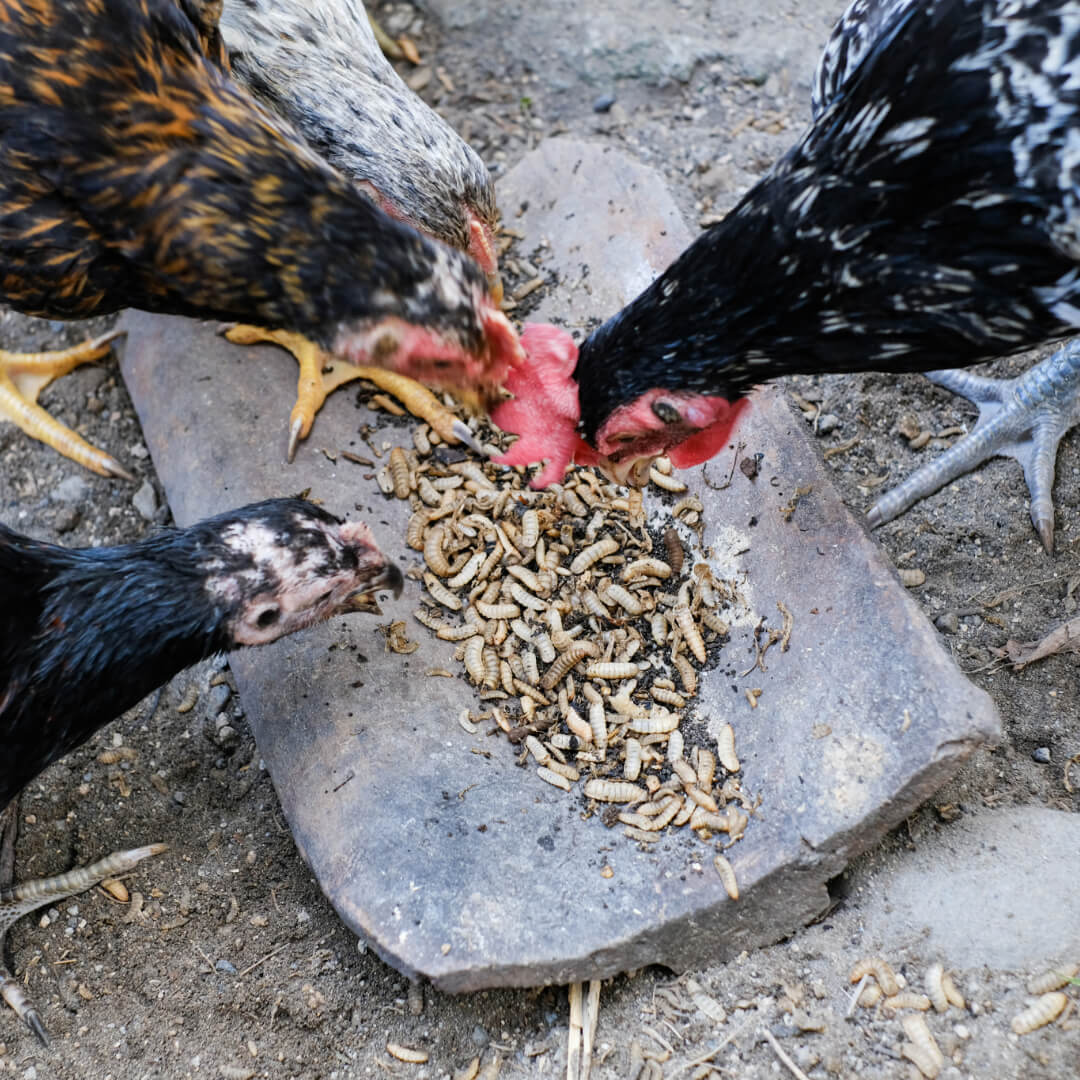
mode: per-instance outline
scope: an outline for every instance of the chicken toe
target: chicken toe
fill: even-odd
[[[1080,421],[1080,338],[1069,343],[1016,379],[991,379],[958,371],[928,372],[934,382],[977,403],[980,415],[974,429],[952,447],[884,495],[867,514],[871,528],[892,520],[914,503],[996,455],[1012,456],[1022,465],[1031,496],[1031,519],[1048,553],[1053,549],[1054,511],[1052,496],[1057,451],[1061,438]]]
[[[459,422],[453,411],[445,407],[430,390],[409,377],[377,367],[360,366],[335,358],[301,335],[287,331],[271,330],[245,325],[233,325],[224,330],[225,337],[234,344],[249,345],[264,342],[276,344],[293,354],[299,365],[297,398],[290,417],[288,460],[293,461],[299,442],[308,436],[315,417],[329,394],[342,385],[356,379],[364,379],[396,397],[411,414],[427,422],[449,444],[460,441],[454,425]]]
[[[18,353],[0,350],[0,417],[9,420],[30,436],[50,446],[63,455],[101,475],[133,480],[133,476],[108,454],[96,448],[69,428],[59,422],[37,403],[38,395],[50,382],[80,365],[100,358],[110,352],[110,342],[123,331],[113,331],[95,339],[67,349],[40,353]]]
[[[129,871],[144,859],[169,850],[165,844],[153,844],[139,848],[115,852],[90,865],[55,876],[0,887],[0,952],[8,930],[21,917],[43,906],[87,890],[106,879]],[[47,1045],[46,1031],[39,1014],[20,983],[0,961],[0,995],[35,1034],[43,1045]]]

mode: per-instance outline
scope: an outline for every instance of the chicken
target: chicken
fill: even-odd
[[[444,120],[409,89],[386,60],[360,0],[225,0],[220,24],[234,77],[271,111],[293,125],[323,158],[359,185],[389,215],[473,257],[484,272],[496,303],[502,299],[495,246],[497,211],[493,185],[484,163]],[[300,364],[298,399],[290,419],[288,458],[292,461],[299,440],[306,437],[328,393],[347,380],[379,375],[337,362],[301,337],[263,334],[244,327],[227,333],[238,344],[270,339],[294,352]]]
[[[342,613],[378,610],[374,593],[380,589],[402,590],[402,572],[379,551],[366,524],[343,522],[302,499],[283,498],[251,505],[181,530],[167,530],[132,545],[71,551],[30,539],[0,525],[0,724],[9,757],[0,781],[0,807],[7,807],[33,777],[180,671],[215,652],[268,643]],[[153,846],[115,854],[88,868],[43,881],[27,882],[0,892],[0,950],[6,930],[20,915],[83,890],[165,848]],[[10,974],[0,967],[0,994],[44,1041],[42,1020]]]
[[[679,466],[705,460],[726,443],[752,386],[784,374],[876,370],[898,372],[960,367],[1066,336],[1080,329],[1080,208],[1073,170],[1080,101],[1075,68],[1080,25],[1073,5],[1051,0],[926,0],[895,6],[879,28],[868,27],[869,42],[802,137],[722,221],[698,238],[648,289],[576,347],[566,334],[553,328],[528,328],[523,340],[531,362],[513,371],[507,385],[517,398],[495,411],[498,424],[523,436],[503,460],[516,465],[548,458],[540,483],[558,479],[569,460],[597,460],[622,479],[640,476],[642,462],[667,450]]]
[[[472,260],[387,217],[367,196],[311,151],[285,121],[274,119],[225,73],[212,0],[0,0],[0,146],[6,165],[0,176],[0,298],[25,314],[74,319],[130,306],[197,317],[252,322],[301,334],[347,362],[373,364],[442,384],[497,385],[518,357],[517,337],[489,295],[482,272]],[[42,361],[20,396],[23,359],[0,353],[0,385],[13,372],[0,413],[59,447],[76,445],[77,436],[48,419],[33,400],[50,367]],[[100,473],[118,471],[79,443],[75,454]],[[54,365],[59,373],[78,361],[69,355]]]

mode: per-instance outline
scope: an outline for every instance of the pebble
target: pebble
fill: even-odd
[[[182,790],[177,789],[172,794],[173,800],[178,804],[183,805],[186,801],[186,793]]]
[[[55,531],[59,534],[63,534],[72,531],[78,524],[81,518],[81,515],[78,509],[71,507],[65,507],[57,512],[54,522]]]
[[[149,480],[145,480],[132,497],[132,504],[145,521],[153,521],[157,507],[157,497],[153,485]]]
[[[957,613],[952,611],[947,611],[938,616],[933,623],[941,632],[949,634],[956,634],[959,629],[959,618]]]
[[[217,745],[223,748],[237,745],[239,742],[239,736],[235,728],[228,724],[224,724],[218,728],[215,734],[215,741]]]
[[[471,1036],[473,1043],[479,1047],[486,1047],[490,1041],[490,1035],[482,1025],[476,1025],[473,1029]]]
[[[834,414],[829,413],[819,416],[817,422],[817,430],[818,434],[825,435],[835,431],[840,425],[839,418]]]
[[[52,494],[52,500],[73,505],[83,500],[89,492],[90,488],[89,482],[79,475],[73,475],[67,477],[58,484]]]
[[[592,102],[592,108],[595,113],[607,113],[616,102],[616,95],[608,93],[599,96]]]
[[[215,969],[218,971],[233,975],[237,974],[237,969],[232,963],[225,959],[219,959],[215,965]]]
[[[208,697],[208,711],[215,713],[219,713],[224,709],[228,702],[231,695],[231,687],[226,683],[221,683],[211,688]]]
[[[1036,763],[1043,764],[1049,764],[1051,761],[1051,753],[1049,747],[1037,747],[1032,753],[1032,758]]]

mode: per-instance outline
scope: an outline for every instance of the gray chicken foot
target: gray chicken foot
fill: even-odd
[[[932,381],[975,402],[980,414],[971,433],[881,497],[868,512],[867,521],[872,528],[892,520],[916,502],[996,455],[1011,456],[1021,464],[1031,496],[1030,516],[1047,552],[1053,550],[1054,526],[1053,487],[1058,446],[1063,435],[1080,422],[1080,339],[1073,340],[1016,379],[991,379],[959,371],[927,372]]]
[[[144,859],[167,851],[167,844],[153,844],[139,848],[115,852],[89,865],[53,877],[33,880],[14,885],[6,884],[0,889],[0,956],[7,931],[21,917],[43,906],[87,890],[106,879],[129,871]],[[4,964],[0,961],[0,995],[44,1045],[48,1045],[46,1030],[38,1012],[19,981],[13,977]]]

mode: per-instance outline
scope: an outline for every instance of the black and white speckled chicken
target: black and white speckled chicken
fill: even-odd
[[[901,372],[963,366],[1071,335],[1080,323],[1080,7],[1057,0],[938,0],[878,4],[857,2],[834,35],[817,81],[818,109],[810,128],[723,220],[704,234],[641,295],[587,338],[578,349],[552,331],[525,332],[530,361],[510,376],[516,400],[499,408],[498,422],[524,436],[505,461],[549,460],[548,480],[570,459],[601,459],[619,476],[634,474],[642,459],[669,450],[677,465],[704,460],[726,444],[742,398],[757,384],[784,374],[875,370]],[[1075,382],[1076,352],[1069,349],[1048,383]]]
[[[352,180],[389,215],[446,244],[470,255],[485,273],[496,304],[502,299],[495,240],[498,217],[493,184],[483,161],[445,121],[405,84],[382,53],[361,0],[224,0],[220,25],[233,76],[272,112],[289,122],[324,159]],[[266,338],[290,348],[301,364],[298,399],[290,421],[289,459],[330,391],[356,377],[380,379],[377,373],[339,362],[294,334],[261,335],[246,327],[229,333],[232,339],[246,343]]]
[[[17,534],[0,524],[0,731],[4,739],[6,764],[0,774],[0,808],[8,810],[21,789],[40,772],[183,669],[214,653],[270,642],[340,614],[376,610],[375,591],[402,588],[401,571],[380,552],[366,524],[344,522],[302,499],[273,499],[214,517],[185,529],[168,529],[132,545],[78,550],[61,548]],[[164,848],[155,845],[113,855],[80,871],[0,889],[0,951],[9,925],[28,911],[88,888]],[[39,1016],[0,960],[0,994],[42,1039],[45,1031]],[[7,814],[5,846],[14,838],[11,814]]]

